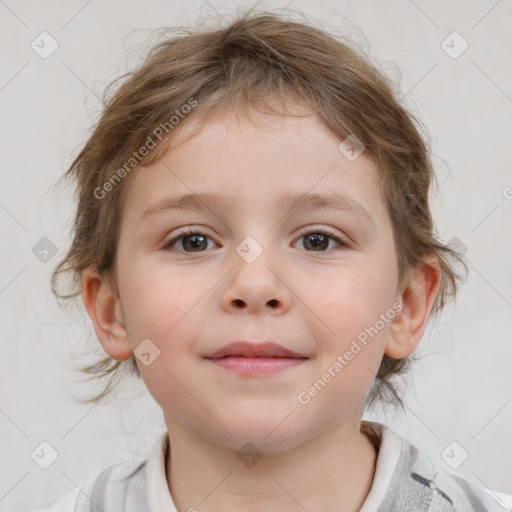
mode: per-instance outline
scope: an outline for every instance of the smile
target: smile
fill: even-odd
[[[276,373],[299,366],[309,358],[283,357],[254,357],[232,356],[228,356],[216,359],[208,359],[211,363],[240,375],[251,376],[263,375]]]

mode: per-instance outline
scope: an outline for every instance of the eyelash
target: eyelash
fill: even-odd
[[[301,232],[297,239],[298,240],[309,234],[323,234],[336,241],[339,245],[339,247],[324,251],[305,251],[310,252],[328,253],[334,250],[341,250],[351,248],[351,244],[344,239],[341,238],[327,228],[319,227],[317,228],[311,228],[306,231]],[[181,239],[193,235],[200,235],[212,239],[209,235],[199,230],[194,230],[189,227],[186,232],[183,231],[177,234],[165,243],[162,249],[169,251],[173,251],[172,246]],[[206,252],[204,251],[188,251],[180,250],[177,252],[192,254],[195,252]]]

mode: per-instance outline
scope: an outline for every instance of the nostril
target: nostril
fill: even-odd
[[[268,301],[268,304],[272,307],[276,307],[278,304],[277,300],[275,299],[271,299],[273,300]]]
[[[244,302],[244,301],[240,299],[237,299],[234,301],[236,306],[243,307],[245,303]]]

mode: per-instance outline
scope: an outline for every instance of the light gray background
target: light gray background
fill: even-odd
[[[0,72],[1,138],[0,223],[1,227],[0,306],[1,335],[0,442],[0,510],[28,510],[48,505],[130,450],[146,455],[164,427],[161,411],[141,385],[126,386],[117,405],[90,407],[78,405],[75,399],[86,391],[71,368],[75,351],[83,348],[84,333],[93,332],[89,320],[63,313],[50,292],[49,279],[52,268],[68,246],[72,199],[50,189],[79,149],[100,106],[98,99],[106,83],[137,62],[132,48],[145,40],[149,30],[165,25],[194,24],[199,15],[229,14],[233,8],[249,3],[150,0],[144,1],[8,1],[0,2],[0,35],[3,54]],[[440,453],[455,440],[470,454],[456,472],[479,484],[501,492],[512,493],[512,268],[512,130],[511,1],[355,1],[295,1],[289,7],[299,9],[329,28],[348,31],[360,44],[367,37],[371,55],[383,63],[390,76],[398,79],[408,106],[421,117],[432,136],[434,160],[442,190],[431,197],[439,235],[445,242],[456,236],[466,247],[471,270],[455,308],[450,308],[423,338],[420,353],[429,355],[415,367],[414,390],[407,394],[407,416],[365,416],[388,424],[450,470]],[[45,471],[31,459],[31,452],[44,440],[58,450],[59,458]],[[30,46],[42,31],[48,31],[60,46],[48,59],[42,59]],[[469,48],[455,60],[441,48],[442,41],[455,30],[469,43]],[[58,254],[45,264],[32,253],[33,245],[46,236],[58,247]],[[289,2],[268,2],[259,6],[281,8]],[[90,343],[99,345],[92,333]]]

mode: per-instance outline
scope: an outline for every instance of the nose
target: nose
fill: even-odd
[[[282,314],[289,311],[291,303],[291,291],[288,286],[287,280],[282,271],[266,257],[266,250],[254,261],[249,263],[235,253],[234,258],[234,267],[228,275],[228,279],[222,291],[221,304],[224,310],[234,313],[244,309],[247,313],[262,314],[260,313]]]

